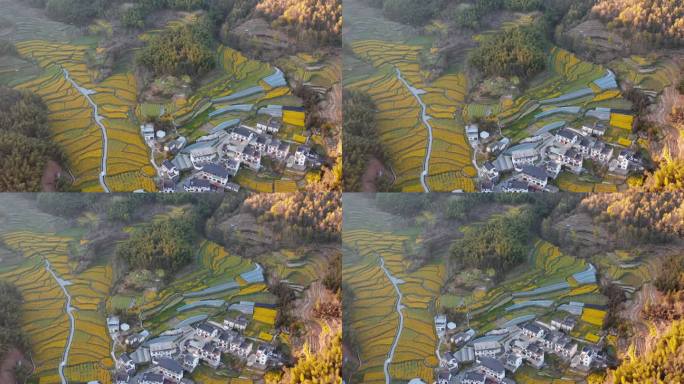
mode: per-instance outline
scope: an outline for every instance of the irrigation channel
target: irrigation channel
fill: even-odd
[[[429,163],[431,155],[433,138],[432,127],[429,122],[432,117],[427,114],[427,106],[422,100],[420,96],[428,92],[421,89],[416,88],[410,85],[403,77],[399,68],[395,68],[397,74],[397,78],[406,86],[416,99],[421,106],[422,109],[421,116],[423,122],[427,128],[428,132],[428,139],[426,153],[423,165],[423,171],[421,172],[420,181],[425,192],[430,192],[429,186],[425,180],[429,173]]]
[[[401,303],[403,296],[398,286],[400,284],[404,281],[393,276],[385,266],[383,257],[379,257],[380,261],[380,266],[394,287],[397,293],[398,299],[397,298],[396,310],[399,316],[399,327],[389,352],[388,351],[388,356],[384,363],[384,372],[386,380],[386,384],[391,384],[391,379],[389,371],[389,367],[393,359],[395,351],[402,333],[404,323],[404,319],[402,311],[404,307]]]
[[[64,374],[64,367],[66,367],[69,354],[75,331],[75,319],[72,312],[75,310],[71,305],[71,297],[66,288],[66,286],[71,285],[71,282],[60,278],[52,268],[50,262],[45,258],[45,268],[54,278],[63,291],[66,298],[65,310],[70,319],[70,324],[71,324],[66,346],[59,367],[59,373],[62,384],[67,384],[68,382]]]
[[[75,82],[70,76],[69,72],[66,69],[62,68],[65,79],[71,83],[86,99],[93,108],[93,116],[96,123],[101,129],[103,145],[101,160],[101,171],[99,175],[99,182],[105,192],[109,193],[110,191],[106,183],[105,178],[107,174],[107,166],[108,138],[106,129],[102,123],[103,117],[98,114],[98,106],[89,95],[97,93],[96,92],[82,87]]]

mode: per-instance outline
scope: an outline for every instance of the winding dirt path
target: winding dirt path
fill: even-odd
[[[391,384],[392,381],[390,376],[389,367],[394,357],[395,351],[402,333],[404,324],[404,317],[402,311],[404,307],[401,303],[403,296],[398,286],[399,284],[403,283],[403,281],[393,276],[384,264],[384,258],[380,257],[380,267],[384,272],[392,284],[397,294],[396,311],[399,316],[399,326],[391,347],[387,358],[384,363],[384,371],[386,380],[386,384]]]
[[[67,365],[69,353],[72,344],[75,331],[75,318],[72,312],[76,309],[71,306],[71,296],[65,287],[72,284],[68,281],[60,278],[52,268],[50,262],[45,258],[45,268],[53,277],[63,291],[66,298],[65,311],[69,317],[70,321],[70,329],[63,355],[59,367],[59,374],[62,384],[67,384],[68,382],[64,374],[64,369]]]
[[[101,131],[103,146],[101,160],[101,171],[99,175],[99,182],[104,191],[108,193],[111,192],[106,183],[107,169],[108,139],[107,132],[105,127],[102,122],[103,118],[98,112],[98,106],[89,95],[95,94],[96,92],[82,87],[73,80],[66,69],[62,68],[65,79],[71,83],[86,99],[93,109],[93,117],[97,125],[100,127]]]
[[[428,131],[428,139],[425,158],[423,164],[423,171],[421,172],[420,179],[422,186],[425,192],[430,192],[430,188],[425,180],[429,173],[429,163],[432,150],[433,138],[432,127],[428,121],[433,118],[427,114],[427,106],[422,100],[420,96],[426,93],[426,91],[414,87],[408,83],[408,81],[403,78],[401,71],[397,68],[395,68],[397,77],[408,89],[416,99],[421,106],[421,118]]]

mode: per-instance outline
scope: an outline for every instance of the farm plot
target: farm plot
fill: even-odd
[[[662,57],[655,59],[647,58],[636,56],[615,60],[608,65],[614,69],[620,77],[634,86],[642,90],[649,95],[654,97],[664,90],[663,89],[671,85],[673,80],[677,78],[679,71],[679,64],[674,60],[667,57]]]
[[[268,304],[274,302],[273,296],[268,293],[263,278],[263,272],[259,266],[238,256],[229,254],[224,248],[210,241],[204,241],[199,249],[198,258],[199,268],[179,278],[159,292],[146,292],[133,298],[124,296],[117,300],[124,302],[117,305],[121,307],[128,303],[126,309],[133,313],[140,313],[146,325],[153,329],[162,328],[203,315],[210,315],[225,310],[225,305],[251,299]],[[114,307],[116,303],[111,302],[110,306]]]
[[[110,266],[93,266],[79,273],[72,272],[77,263],[68,261],[68,243],[71,239],[47,234],[28,232],[11,232],[2,235],[2,239],[8,247],[24,255],[26,261],[18,268],[0,273],[0,278],[6,279],[18,285],[25,299],[23,326],[31,341],[34,352],[33,357],[36,363],[36,375],[40,377],[40,382],[59,382],[59,378],[56,374],[64,352],[71,324],[65,312],[65,296],[54,278],[45,268],[44,260],[48,260],[59,278],[70,282],[65,288],[71,296],[74,309],[75,324],[74,337],[70,347],[65,368],[65,374],[69,380],[77,382],[99,380],[103,383],[111,383],[109,370],[113,368],[113,362],[110,357],[110,342],[103,313],[104,304],[112,283],[112,272]]]
[[[324,274],[327,269],[327,265],[326,258],[311,252],[317,252],[301,248],[299,249],[284,249],[264,255],[261,261],[268,270],[273,271],[293,288],[302,288],[307,286]]]
[[[422,118],[422,107],[420,103],[402,81],[397,78],[400,74],[410,85],[421,92],[420,99],[425,105],[425,112],[433,129],[432,148],[429,159],[428,183],[432,191],[474,190],[473,178],[477,173],[470,163],[471,149],[464,136],[464,124],[457,116],[463,106],[467,84],[464,74],[447,74],[429,83],[424,80],[425,74],[420,68],[418,57],[423,47],[370,40],[352,43],[353,52],[360,58],[369,62],[378,70],[378,74],[349,84],[349,88],[363,90],[373,98],[378,109],[377,121],[381,139],[390,156],[394,170],[397,175],[396,186],[404,192],[422,191],[419,178],[426,157],[429,138],[428,129]]]
[[[185,103],[172,114],[179,125],[186,124],[202,115],[214,105],[224,103],[228,105],[237,104],[245,104],[257,101],[262,97],[267,94],[266,89],[258,83],[273,73],[274,69],[266,63],[249,59],[238,51],[221,45],[216,54],[219,68],[223,68],[223,74],[200,88]]]
[[[550,52],[546,71],[532,79],[529,88],[521,95],[506,104],[502,103],[499,109],[490,109],[491,117],[504,127],[503,133],[515,142],[545,131],[552,131],[563,126],[575,126],[602,120],[609,128],[604,140],[620,147],[629,146],[632,122],[632,118],[619,111],[631,108],[631,103],[623,98],[614,73],[605,67],[581,60],[573,54],[555,46]],[[615,189],[615,180],[607,179],[594,185],[582,185],[567,179],[559,181],[560,190],[585,191],[589,190],[608,191]],[[473,106],[469,106],[465,111],[478,110]]]
[[[403,259],[403,244],[407,237],[385,232],[374,232],[363,230],[349,230],[343,236],[343,244],[359,256],[344,259],[359,259],[352,262],[345,262],[343,269],[344,279],[349,282],[355,298],[352,310],[352,327],[359,347],[362,364],[359,372],[363,377],[364,382],[384,382],[383,365],[398,329],[398,315],[395,311],[397,297],[393,287],[380,267],[380,257],[384,259],[385,267],[400,281],[399,288],[402,294],[404,325],[396,347],[390,369],[393,380],[408,380],[418,375],[427,382],[433,381],[432,369],[439,364],[435,354],[437,340],[433,325],[434,302],[445,279],[445,270],[442,265],[430,264],[409,272],[410,261]]]
[[[596,283],[596,271],[593,266],[572,256],[561,253],[557,247],[547,242],[539,240],[524,272],[517,272],[492,288],[475,290],[469,295],[464,295],[456,301],[451,297],[448,301],[440,299],[440,305],[445,305],[449,302],[454,303],[454,309],[465,312],[469,311],[473,316],[471,323],[484,332],[518,319],[542,316],[553,313],[560,307],[571,302],[592,304],[602,301]]]
[[[130,119],[137,103],[137,86],[133,74],[119,74],[111,76],[99,83],[94,83],[97,73],[85,66],[87,46],[66,45],[42,41],[27,41],[16,44],[21,56],[36,62],[46,72],[40,78],[18,85],[17,88],[30,89],[42,97],[49,108],[49,122],[53,132],[53,139],[65,150],[71,172],[75,178],[75,186],[85,191],[97,191],[101,189],[98,182],[104,145],[101,129],[95,122],[93,108],[83,94],[70,82],[66,80],[64,71],[68,71],[69,77],[80,86],[93,92],[90,97],[98,107],[98,112],[106,129],[108,142],[107,165],[108,184],[112,191],[156,190],[152,179],[155,173],[148,160],[148,150],[136,126]]]
[[[582,61],[568,51],[556,47],[551,50],[546,71],[533,79],[531,85],[524,94],[518,97],[508,106],[503,105],[501,111],[492,115],[507,128],[503,131],[516,140],[520,140],[534,132],[528,132],[527,128],[538,120],[553,115],[555,110],[569,112],[566,116],[569,123],[582,118],[586,111],[598,107],[608,106],[619,103],[620,105],[629,104],[622,98],[617,86],[614,74],[602,66]]]
[[[292,77],[296,82],[308,85],[321,90],[326,90],[337,84],[341,81],[341,73],[342,69],[340,60],[336,58],[322,57],[324,58],[317,58],[307,54],[301,53],[294,56],[290,56],[286,58],[279,60],[278,63],[288,75]]]
[[[167,108],[170,104],[146,105],[138,110],[139,114],[156,114],[162,108],[170,113],[181,132],[192,139],[198,138],[208,133],[222,130],[244,123],[252,126],[260,115],[266,114],[282,118],[284,125],[276,136],[281,140],[297,143],[306,143],[305,128],[306,118],[302,100],[293,94],[282,71],[265,62],[250,59],[238,51],[221,45],[216,52],[217,61],[222,71],[201,87],[183,103]],[[244,187],[257,192],[293,192],[305,187],[306,183],[301,175],[273,174],[266,172],[257,174],[245,169],[238,173],[236,182]]]

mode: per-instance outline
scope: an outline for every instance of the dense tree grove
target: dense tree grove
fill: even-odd
[[[17,51],[15,46],[12,42],[5,40],[1,40],[0,38],[0,58],[1,56],[10,55],[16,55]]]
[[[680,255],[678,256],[670,256],[664,261],[663,266],[659,271],[659,273],[655,281],[655,285],[658,290],[662,292],[680,291],[684,289],[684,256]]]
[[[342,19],[342,0],[262,0],[256,5],[256,10],[279,26],[284,27],[301,40],[320,43],[339,43],[341,39]]]
[[[361,191],[361,180],[370,159],[374,157],[382,161],[385,156],[377,134],[375,104],[369,95],[360,91],[344,90],[343,97],[343,153],[344,191]]]
[[[431,19],[439,8],[440,0],[425,0],[421,1],[407,0],[383,0],[383,11],[385,16],[389,19],[402,23],[416,26],[424,24]]]
[[[533,216],[529,209],[521,209],[508,212],[504,215],[494,216],[483,224],[478,224],[464,233],[464,237],[456,241],[451,248],[451,259],[454,265],[468,268],[493,269],[499,276],[520,263],[524,260],[530,248],[530,238],[533,221]]]
[[[323,280],[324,286],[332,292],[337,292],[340,290],[342,281],[342,252],[337,252],[332,256],[328,262],[327,272]]]
[[[684,360],[681,352],[684,347],[684,320],[679,320],[672,323],[667,332],[660,336],[654,346],[643,356],[636,356],[633,350],[629,352],[627,357],[622,363],[613,373],[613,382],[618,383],[678,383],[684,381]]]
[[[592,9],[592,13],[607,23],[608,27],[619,31],[628,37],[633,37],[652,44],[669,46],[684,45],[684,2],[677,0],[600,0]]]
[[[342,336],[341,332],[339,334],[332,336],[332,341],[324,347],[317,353],[310,353],[306,347],[304,354],[290,370],[290,384],[303,384],[326,383],[338,384],[342,382],[340,375],[342,367]]]
[[[47,0],[20,0],[24,3],[28,5],[33,7],[44,8],[47,2]]]
[[[145,26],[147,17],[154,11],[164,9],[173,9],[187,11],[197,10],[208,6],[210,1],[202,0],[137,0],[134,4],[121,12],[121,20],[124,26],[131,28],[142,28]]]
[[[456,21],[457,26],[477,28],[481,18],[499,10],[505,10],[525,12],[544,9],[546,5],[543,0],[436,0],[419,1],[405,0],[365,0],[368,5],[378,8],[382,8],[386,17],[392,20],[406,24],[417,26],[425,24],[444,10],[449,9],[452,14],[444,15]],[[449,5],[456,5],[454,8]]]
[[[12,284],[5,281],[0,281],[0,361],[2,361],[5,354],[12,349],[16,348],[23,352],[28,352],[29,348],[29,342],[21,328],[22,308],[21,310],[22,297],[20,291]]]
[[[40,193],[36,195],[37,206],[41,211],[49,213],[53,215],[68,218],[72,218],[81,214],[95,205],[98,199],[98,194],[85,194],[63,193],[45,192],[47,193]]]
[[[386,212],[401,216],[409,217],[413,217],[423,210],[429,207],[431,202],[429,195],[425,194],[395,193],[380,193],[376,195],[375,200],[377,207]]]
[[[643,187],[643,189],[649,192],[670,191],[676,191],[684,189],[684,159],[673,159],[668,156],[663,159],[659,164],[658,168],[647,177]]]
[[[50,134],[47,117],[47,108],[41,99],[36,95],[27,91],[17,91],[0,86],[0,162],[3,166],[0,172],[0,191],[41,191],[41,178],[46,164],[49,159],[61,160],[61,152],[50,140]]]
[[[62,22],[79,25],[84,25],[88,23],[103,12],[106,5],[106,0],[47,0],[46,6],[46,10],[48,17]],[[38,6],[40,3],[36,3]]]
[[[304,240],[310,239],[325,240],[335,240],[340,238],[342,222],[342,211],[339,192],[309,192],[292,194],[286,193],[262,194],[255,194],[245,199],[244,207],[256,215],[260,222],[272,224],[275,232],[285,237],[290,236],[298,236]]]
[[[465,2],[461,3],[457,6],[452,8],[451,14],[445,15],[453,21],[455,26],[464,28],[479,29],[483,18],[499,10],[505,9],[513,11],[524,11],[524,12],[542,9],[544,4],[541,0],[477,0],[470,2]]]
[[[118,257],[126,261],[132,269],[143,269],[152,270],[161,269],[167,272],[166,277],[170,275],[192,261],[196,248],[197,235],[192,221],[183,219],[168,219],[150,224],[137,229],[128,240],[119,245],[116,252]]]
[[[141,50],[136,59],[137,64],[149,69],[156,75],[188,75],[192,76],[204,74],[213,68],[215,64],[214,52],[211,46],[212,42],[211,31],[205,23],[196,23],[177,28],[169,29],[155,37]]]
[[[546,40],[542,24],[528,26],[518,26],[486,37],[480,45],[471,52],[469,63],[487,76],[518,76],[524,78],[528,78],[543,70],[546,64]]]
[[[684,192],[679,192],[610,194],[592,194],[582,200],[581,207],[589,212],[598,221],[604,223],[619,240],[628,244],[632,242],[647,241],[665,241],[684,234]]]

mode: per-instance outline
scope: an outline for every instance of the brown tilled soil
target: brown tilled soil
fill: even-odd
[[[673,158],[684,158],[684,141],[681,136],[680,129],[672,125],[670,114],[674,106],[678,106],[684,109],[684,95],[681,95],[673,85],[665,89],[659,98],[653,113],[647,117],[648,119],[659,124],[664,128],[663,132],[665,136],[663,140],[651,144],[651,152],[656,159],[660,157],[664,146],[667,146]],[[675,83],[679,83],[679,79],[676,79]]]
[[[30,366],[31,362],[17,349],[11,349],[6,355],[3,361],[0,362],[0,384],[15,384],[16,382],[14,374],[14,367],[16,367],[19,362]]]
[[[52,160],[49,160],[46,165],[44,172],[41,179],[42,190],[45,192],[54,192],[57,190],[56,185],[57,180],[59,176],[63,171],[60,165],[56,162]]]
[[[361,178],[362,184],[362,192],[371,193],[376,192],[376,186],[375,181],[380,175],[389,173],[388,172],[380,161],[373,157],[369,162],[365,172],[364,173]]]

